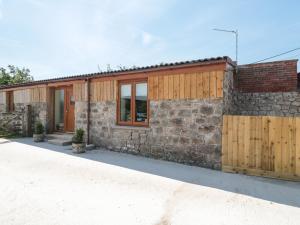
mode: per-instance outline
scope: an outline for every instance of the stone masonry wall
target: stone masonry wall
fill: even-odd
[[[42,102],[39,102],[35,103],[31,103],[30,105],[30,109],[27,109],[29,108],[26,106],[30,104],[19,103],[15,103],[14,106],[14,111],[12,112],[6,112],[6,110],[5,105],[0,106],[0,127],[5,128],[2,126],[7,126],[7,128],[11,131],[18,133],[25,136],[31,135],[31,131],[34,131],[34,126],[37,121],[41,121],[44,126],[46,131],[48,130],[48,126],[50,119],[48,115],[48,108],[47,103]],[[31,115],[31,119],[27,118],[28,113],[31,113],[28,115]],[[31,129],[28,128],[28,126],[31,126]],[[10,121],[8,123],[4,122],[6,121]],[[27,124],[31,122],[31,125]],[[26,111],[30,110],[30,112]]]
[[[15,110],[12,112],[1,111],[0,114],[0,129],[6,131],[6,132],[10,132],[25,136],[28,136],[31,129],[29,129],[29,124],[31,120],[29,118],[31,114],[31,107],[27,106],[23,104],[15,104]]]
[[[300,92],[281,92],[271,93],[273,92],[265,93],[247,93],[235,92],[234,97],[234,105],[232,108],[230,113],[236,115],[255,115],[268,116],[266,115],[273,116],[300,116]]]
[[[6,104],[0,104],[0,113],[6,112],[7,108]]]
[[[223,113],[225,114],[229,114],[232,110],[234,103],[233,95],[234,91],[234,79],[235,69],[233,66],[229,65],[227,65],[226,71],[224,75],[223,88],[223,102],[224,104],[223,109]]]
[[[48,116],[48,108],[47,103],[43,102],[36,102],[38,103],[33,103],[29,104],[32,106],[32,128],[34,132],[34,126],[36,122],[40,121],[44,126],[46,131],[48,130],[49,119]]]
[[[1,112],[0,115],[0,130],[5,130],[3,131],[15,133],[21,135],[22,135],[23,131],[23,123],[24,113],[22,112],[17,111],[13,112]]]
[[[139,127],[116,126],[116,102],[114,101],[91,103],[91,114],[90,134],[91,142],[99,146],[105,147],[111,150],[164,159],[177,162],[217,169],[221,168],[221,136],[222,118],[223,100],[204,100],[150,101],[150,123],[149,128]],[[86,130],[87,118],[86,102],[76,102],[75,106],[76,124],[76,128],[80,127]]]

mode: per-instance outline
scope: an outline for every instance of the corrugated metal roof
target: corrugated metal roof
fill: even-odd
[[[212,63],[222,61],[232,63],[232,61],[228,56],[224,56],[222,57],[216,57],[200,59],[196,60],[184,61],[169,63],[164,63],[148,66],[131,68],[129,69],[122,69],[109,71],[92,73],[86,74],[74,75],[62,77],[58,77],[49,79],[40,80],[28,82],[17,84],[8,85],[0,86],[0,89],[3,89],[16,87],[33,85],[49,83],[61,81],[67,81],[81,79],[97,77],[106,76],[112,76],[117,75],[120,73],[146,71],[144,72],[150,71],[154,69],[163,69],[167,67],[173,67],[185,65],[191,65],[199,63]]]

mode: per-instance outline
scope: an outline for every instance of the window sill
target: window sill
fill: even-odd
[[[133,126],[119,125],[115,125],[111,127],[113,128],[111,129],[117,129],[132,130],[150,130],[150,129],[149,127],[141,126]]]

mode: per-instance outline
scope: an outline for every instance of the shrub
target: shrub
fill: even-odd
[[[33,133],[38,134],[43,134],[44,132],[44,127],[42,123],[41,122],[37,122],[35,125],[35,132]]]
[[[84,130],[80,128],[81,129],[77,129],[74,136],[73,135],[72,142],[75,143],[83,143]]]

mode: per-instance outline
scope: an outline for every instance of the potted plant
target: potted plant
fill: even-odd
[[[84,134],[84,130],[80,128],[81,129],[76,129],[76,131],[72,139],[72,148],[74,153],[84,153],[85,151],[85,146],[86,148],[83,138]]]
[[[44,140],[44,127],[42,123],[41,122],[37,122],[35,125],[35,127],[33,137],[34,142],[43,142]]]

